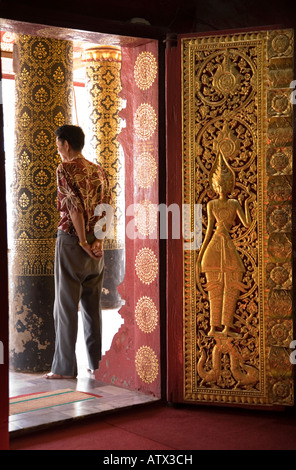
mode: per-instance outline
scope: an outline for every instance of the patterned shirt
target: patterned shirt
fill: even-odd
[[[64,162],[60,163],[57,169],[57,209],[61,214],[61,218],[58,225],[58,228],[68,233],[77,235],[70,216],[70,211],[82,212],[84,214],[86,233],[94,233],[94,227],[98,219],[95,215],[95,208],[100,204],[111,204],[112,201],[111,192],[108,179],[101,165],[89,161],[84,158],[80,157],[70,162]]]

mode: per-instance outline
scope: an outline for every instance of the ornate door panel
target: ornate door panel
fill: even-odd
[[[169,368],[168,398],[173,401],[205,402],[241,405],[293,405],[293,383],[290,345],[293,338],[292,303],[292,244],[291,223],[292,201],[292,155],[293,131],[291,93],[290,85],[293,79],[293,30],[262,30],[249,32],[225,33],[180,37],[177,49],[168,51],[168,64],[177,63],[182,74],[177,79],[182,99],[174,111],[182,123],[178,130],[181,137],[180,157],[168,153],[168,169],[171,164],[179,176],[177,187],[182,188],[183,220],[183,244],[174,246],[182,260],[182,288],[180,283],[177,298],[182,297],[182,319],[178,318],[178,313],[168,310],[169,336],[168,360]],[[168,128],[179,123],[172,118],[173,109],[169,105]],[[177,358],[170,358],[174,339]],[[169,276],[169,297],[174,280]],[[169,189],[169,203],[173,202],[173,191]],[[202,232],[202,244],[198,245],[198,232]]]

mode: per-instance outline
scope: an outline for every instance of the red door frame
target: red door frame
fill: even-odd
[[[183,287],[183,242],[182,235],[177,239],[172,239],[172,224],[177,222],[171,220],[168,231],[167,252],[167,373],[167,402],[176,403],[183,401]],[[182,133],[181,118],[181,64],[179,48],[175,39],[167,41],[166,54],[166,66],[165,70],[166,76],[166,133],[167,173],[167,208],[176,203],[181,211],[182,205],[182,146],[181,137]],[[182,217],[180,217],[179,233],[182,234]]]
[[[159,237],[149,235],[138,237],[138,227],[135,226],[135,238],[132,236],[135,212],[134,206],[148,202],[157,206],[159,202],[159,177],[144,188],[137,180],[136,166],[135,162],[145,152],[151,154],[157,163],[157,168],[162,158],[159,149],[159,138],[158,134],[159,118],[155,131],[146,139],[140,139],[135,130],[135,121],[134,117],[142,106],[148,106],[158,117],[161,112],[158,105],[159,100],[158,75],[148,89],[143,90],[136,86],[134,78],[134,67],[137,60],[144,54],[154,58],[158,61],[159,42],[154,39],[138,46],[122,48],[122,67],[125,71],[122,75],[122,98],[127,100],[127,105],[119,114],[126,122],[126,126],[120,133],[118,139],[122,146],[125,156],[125,191],[126,213],[125,258],[125,276],[118,290],[125,303],[118,312],[125,321],[114,337],[110,348],[103,357],[96,378],[104,382],[110,383],[148,394],[152,394],[159,399],[162,395],[162,376],[163,368],[160,341],[160,335],[162,324],[162,315],[166,311],[160,309],[161,288],[160,287],[162,270],[166,268],[162,261],[159,244]],[[158,312],[158,320],[149,331],[144,331],[136,320],[137,307],[141,301],[147,301],[156,307]],[[136,271],[137,259],[144,251],[150,260],[157,261],[157,270],[149,281],[141,280]],[[148,361],[143,372],[142,354],[147,354]],[[133,365],[137,363],[138,367],[135,372]],[[149,368],[149,359],[151,363]]]
[[[7,247],[6,203],[5,164],[4,142],[3,129],[3,113],[1,79],[0,82],[0,202],[0,254],[0,296],[1,300],[0,323],[0,374],[0,450],[4,450],[8,448],[9,443],[8,424],[8,310],[8,270]],[[0,78],[1,76],[1,62],[0,64]]]

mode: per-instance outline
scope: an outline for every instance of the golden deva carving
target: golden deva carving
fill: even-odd
[[[251,220],[248,203],[256,198],[254,194],[249,195],[245,202],[245,213],[237,200],[227,197],[233,192],[235,184],[235,176],[220,151],[209,175],[210,184],[220,198],[207,202],[208,224],[205,238],[198,256],[196,277],[199,279],[201,272],[205,272],[207,280],[204,289],[208,291],[210,307],[210,329],[207,334],[216,338],[212,353],[212,369],[204,370],[203,366],[205,362],[205,349],[201,349],[201,356],[197,365],[197,370],[204,383],[215,381],[219,384],[222,366],[221,364],[222,354],[229,354],[229,368],[234,378],[239,385],[254,385],[258,380],[259,373],[257,368],[249,365],[244,365],[244,359],[237,347],[228,337],[233,338],[239,337],[241,333],[235,332],[234,317],[240,292],[246,292],[247,286],[241,282],[245,271],[243,263],[229,234],[237,216],[245,227],[250,228]]]
[[[234,174],[220,151],[209,176],[210,184],[220,198],[208,202],[208,225],[204,241],[200,250],[197,262],[197,279],[202,271],[206,273],[207,281],[205,288],[209,293],[210,311],[210,324],[211,328],[208,334],[212,336],[219,332],[219,328],[223,327],[222,334],[235,335],[232,329],[235,310],[240,291],[245,292],[247,287],[241,283],[245,269],[243,263],[229,234],[237,216],[238,216],[245,227],[250,228],[251,220],[249,209],[249,201],[255,200],[255,195],[251,193],[245,201],[245,213],[237,199],[228,198],[233,191],[235,183]],[[214,231],[215,223],[217,229]]]

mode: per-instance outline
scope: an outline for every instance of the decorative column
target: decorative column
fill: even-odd
[[[16,71],[15,88],[16,92],[15,123],[15,152],[13,193],[14,197],[13,246],[11,255],[10,304],[10,367],[18,371],[40,372],[50,369],[54,346],[54,331],[52,314],[54,298],[54,255],[57,225],[59,217],[56,207],[56,168],[60,160],[56,147],[54,131],[57,127],[65,123],[71,123],[72,107],[72,65],[73,55],[72,42],[25,35],[19,35],[16,40]]]
[[[121,91],[121,48],[113,46],[101,46],[86,50],[84,57],[86,65],[86,85],[88,90],[91,126],[90,133],[96,161],[101,163],[108,176],[112,190],[114,211],[113,236],[105,239],[104,245],[105,269],[102,302],[102,307],[106,309],[121,307],[122,301],[116,287],[123,281],[125,269],[124,251],[125,241],[125,223],[124,219],[125,209],[124,180],[124,156],[117,139],[120,129],[120,119],[118,114],[121,109],[121,99],[119,95]]]

